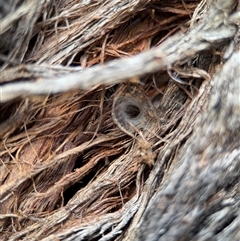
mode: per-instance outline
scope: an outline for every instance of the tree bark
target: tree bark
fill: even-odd
[[[237,0],[167,1],[111,1],[107,0],[99,1],[24,1],[6,1],[0,9],[1,17],[0,63],[1,67],[0,100],[0,240],[64,240],[68,241],[79,240],[124,240],[154,241],[163,240],[240,241],[240,40],[239,22],[240,16],[240,6]]]
[[[197,122],[192,135],[185,144],[177,161],[178,164],[173,167],[169,176],[162,185],[155,196],[149,204],[145,214],[136,231],[136,236],[131,240],[239,240],[240,236],[240,152],[240,70],[240,52],[238,51],[231,57],[217,74],[212,83],[212,89],[210,93],[208,106]]]

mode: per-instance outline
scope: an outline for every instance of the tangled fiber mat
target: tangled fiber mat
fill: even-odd
[[[23,240],[29,241],[48,240],[102,240],[152,240],[220,240],[240,240],[240,61],[240,6],[238,0],[135,0],[131,1],[107,0],[98,1],[90,0],[2,0],[0,8],[0,65],[1,69],[0,96],[0,239],[4,241]]]

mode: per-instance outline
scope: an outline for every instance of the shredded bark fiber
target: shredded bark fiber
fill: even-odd
[[[240,13],[238,0],[221,0],[119,1],[35,0],[9,1],[5,0],[0,8],[1,20],[0,57],[1,71],[0,94],[0,240],[7,240],[151,240],[239,240],[240,214],[240,131],[240,36],[239,27]]]

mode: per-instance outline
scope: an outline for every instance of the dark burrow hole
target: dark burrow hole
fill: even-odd
[[[83,188],[91,182],[96,176],[96,175],[100,169],[104,166],[104,162],[98,162],[98,164],[91,170],[89,174],[84,177],[81,181],[75,183],[66,189],[63,194],[64,201],[64,205],[66,205],[71,198],[81,189]],[[82,166],[83,160],[82,156],[79,156],[76,161],[74,166],[73,171],[78,168],[81,168]]]
[[[64,204],[65,205],[67,204],[70,199],[74,196],[77,191],[83,187],[83,186],[82,182],[78,182],[74,184],[69,187],[63,192]],[[75,164],[73,168],[73,171],[78,168],[82,167],[83,160],[82,156],[79,156],[75,162]]]
[[[132,119],[136,118],[140,115],[141,111],[139,107],[137,105],[131,104],[127,104],[125,107],[125,112],[128,118]]]
[[[98,162],[95,166],[89,173],[88,175],[87,175],[82,179],[80,181],[73,184],[65,190],[63,194],[64,202],[64,207],[68,202],[78,191],[86,186],[92,181],[95,179],[99,172],[101,172],[109,165],[103,160]],[[83,166],[83,157],[81,156],[79,156],[76,161],[72,171],[74,172],[75,169],[80,168]],[[116,159],[122,154],[121,153],[107,157],[109,163],[110,163]]]

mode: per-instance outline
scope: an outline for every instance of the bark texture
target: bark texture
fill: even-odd
[[[62,240],[70,241],[77,240],[125,240],[154,240],[240,241],[240,33],[239,29],[240,7],[238,0],[184,0],[158,1],[154,0],[124,1],[34,0],[2,1],[0,8],[1,19],[0,58],[1,71],[0,94],[0,239],[4,241],[15,240],[37,241]]]
[[[137,232],[137,237],[131,240],[239,240],[240,236],[240,201],[240,143],[239,145],[240,136],[240,52],[236,52],[216,75],[213,80],[212,85],[212,89],[210,93],[208,106],[197,122],[192,135],[185,144],[178,158],[178,165],[173,167],[168,177],[157,192],[156,196],[152,199]]]

